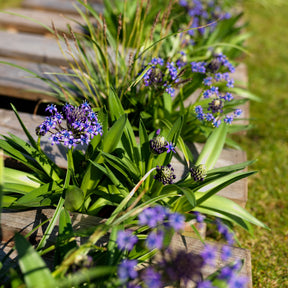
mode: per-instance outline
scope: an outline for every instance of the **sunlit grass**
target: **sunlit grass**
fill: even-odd
[[[19,7],[22,1],[23,0],[0,0],[0,9],[3,9],[13,7]]]
[[[247,20],[251,23],[248,29],[254,33],[248,42],[249,49],[254,55],[246,60],[248,66],[250,90],[262,98],[262,103],[251,103],[250,113],[254,127],[247,136],[240,139],[250,159],[259,159],[252,167],[260,172],[249,180],[249,199],[247,207],[250,212],[269,226],[271,231],[255,228],[255,238],[251,239],[248,235],[241,232],[240,238],[244,248],[250,249],[252,254],[252,270],[254,287],[288,287],[288,267],[287,263],[288,253],[288,184],[287,176],[288,166],[288,94],[287,88],[288,70],[288,55],[287,51],[288,43],[287,31],[288,19],[288,5],[277,6],[269,5],[263,6],[247,0],[244,5]]]

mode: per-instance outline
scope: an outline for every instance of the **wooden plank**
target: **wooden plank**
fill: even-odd
[[[52,21],[54,25],[58,32],[69,32],[67,25],[68,24],[71,26],[72,30],[79,33],[83,31],[79,23],[83,22],[82,17],[75,15],[67,17],[62,14],[58,12],[41,11],[24,9],[11,9],[6,11],[10,13],[1,12],[0,23],[0,28],[19,32],[32,33],[38,34],[51,35],[51,33],[44,27],[40,23],[47,26],[52,29]],[[22,17],[18,15],[24,16]]]
[[[42,80],[35,77],[31,74],[19,68],[4,64],[0,64],[0,93],[1,95],[35,101],[43,100],[50,101],[56,101],[57,99],[46,94],[53,92],[51,87]],[[0,56],[0,61],[4,61],[22,67],[31,71],[44,78],[52,79],[52,75],[44,74],[47,72],[62,72],[58,67],[45,64],[41,63],[36,63],[12,59],[2,58]]]
[[[13,240],[11,240],[15,232],[18,232],[25,235],[31,231],[35,227],[53,216],[54,209],[44,208],[38,208],[30,210],[19,212],[4,210],[2,214],[1,224],[2,236],[0,259],[2,260],[5,255],[10,251],[14,244]],[[183,250],[199,255],[204,248],[204,244],[198,239],[189,237],[184,237],[179,234],[174,234],[170,247],[172,252]],[[235,247],[231,247],[232,251],[232,256],[228,261],[244,260],[244,264],[240,272],[240,275],[245,276],[249,279],[249,283],[248,287],[252,288],[251,265],[251,256],[249,251],[247,250]],[[73,230],[86,229],[93,227],[102,221],[100,218],[77,213],[70,213]],[[214,272],[225,265],[220,258],[222,245],[220,244],[205,242],[208,244],[217,246],[217,261],[215,267],[205,266],[204,271],[204,277]],[[47,227],[48,223],[45,223],[28,238],[32,244],[36,244],[41,238]],[[58,230],[57,224],[50,238],[50,244],[55,241]],[[50,254],[47,260],[48,264],[53,263],[51,256]],[[78,244],[83,243],[84,239],[77,238]],[[11,262],[15,256],[17,256],[15,252],[10,257]]]
[[[61,52],[57,42],[54,38],[52,39],[45,37],[24,33],[13,33],[4,31],[0,31],[0,57],[7,57],[11,58],[36,62],[41,63],[49,64],[58,66],[67,64],[65,57],[72,60],[72,57],[67,54],[64,56]],[[62,45],[64,51],[67,51],[66,46],[64,42]]]
[[[60,12],[68,14],[74,14],[78,13],[74,5],[76,5],[82,9],[80,10],[84,10],[82,6],[76,1],[66,0],[24,0],[22,3],[22,7],[29,9],[43,10],[48,11],[53,11]],[[87,2],[91,5],[92,5],[95,10],[100,13],[103,13],[103,1],[101,0],[88,0]]]

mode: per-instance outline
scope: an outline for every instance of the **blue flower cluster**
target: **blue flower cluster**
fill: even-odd
[[[177,63],[165,61],[159,57],[154,57],[148,65],[151,66],[147,71],[143,77],[145,86],[149,86],[159,90],[163,90],[167,93],[173,97],[175,96],[175,87],[180,80],[180,70],[182,67],[179,61]],[[147,66],[143,69],[145,70]]]
[[[229,61],[226,56],[221,53],[215,55],[212,61],[208,63],[202,61],[200,62],[191,62],[191,68],[192,72],[197,73],[204,74],[203,84],[204,88],[202,93],[203,99],[211,99],[210,104],[209,102],[206,113],[201,105],[196,105],[195,110],[196,118],[202,121],[211,122],[214,127],[218,127],[221,123],[221,114],[226,102],[233,100],[233,95],[229,92],[221,92],[218,83],[226,83],[226,87],[230,88],[234,88],[234,79],[230,78],[229,71],[231,73],[235,72],[235,68]],[[242,112],[241,109],[235,109],[233,113],[225,115],[224,120],[225,124],[231,124],[236,117],[240,116]],[[222,67],[224,67],[224,69],[228,69],[229,72],[223,72],[225,73],[219,72]]]
[[[198,29],[189,30],[188,32],[190,36],[195,36],[195,30],[200,32],[200,34],[204,34],[206,28],[202,27],[200,28],[199,26],[203,26],[209,24],[210,31],[213,31],[216,26],[214,22],[220,19],[228,19],[232,16],[228,13],[223,11],[222,6],[218,4],[219,0],[214,0],[206,1],[194,0],[179,0],[179,5],[185,8],[189,16],[193,19],[190,28],[195,28],[199,27]]]
[[[232,265],[226,266],[219,271],[218,279],[223,280],[228,284],[228,287],[234,287],[245,288],[248,280],[246,277],[240,276],[239,277],[238,273],[241,267],[241,261],[237,261]],[[234,243],[234,235],[228,228],[220,219],[216,219],[215,222],[217,229],[227,242],[228,245],[223,245],[220,252],[220,256],[222,261],[228,261],[232,256],[232,249],[231,247]],[[215,246],[208,244],[206,244],[203,249],[201,255],[203,257],[205,265],[215,266],[217,261],[217,256],[219,249]],[[197,288],[216,288],[211,281],[206,280],[197,284]],[[203,224],[206,217],[202,214],[196,211],[194,213],[197,222]]]
[[[149,141],[151,151],[156,154],[161,154],[165,152],[169,153],[171,152],[176,153],[174,144],[172,142],[168,142],[165,138],[164,136],[160,136],[160,129],[158,129],[156,133],[156,136]]]
[[[167,208],[157,205],[158,206],[146,208],[139,216],[138,219],[140,226],[147,226],[151,229],[145,241],[145,245],[149,250],[156,249],[165,249],[164,240],[165,234],[168,230],[172,229],[177,232],[184,229],[185,222],[185,218],[182,214],[170,212]],[[161,274],[155,271],[151,267],[142,271],[141,275],[136,271],[137,261],[125,259],[120,264],[118,268],[118,275],[122,283],[129,285],[126,287],[139,287],[134,285],[130,282],[139,277],[150,287],[149,283],[154,283],[151,287],[162,287]],[[138,240],[137,236],[134,235],[132,231],[129,230],[125,231],[118,231],[117,244],[120,250],[124,250],[131,251]]]
[[[197,255],[191,252],[181,251],[174,252],[164,245],[165,232],[169,229],[173,229],[176,231],[180,231],[184,228],[185,220],[184,216],[178,213],[172,213],[165,207],[159,205],[147,208],[138,216],[139,225],[144,226],[148,226],[150,230],[145,242],[146,247],[150,250],[159,248],[162,252],[160,261],[154,262],[146,268],[142,269],[136,268],[138,264],[137,260],[132,260],[126,259],[121,262],[118,268],[118,276],[123,286],[133,288],[148,287],[159,288],[169,284],[174,287],[178,287],[180,283],[187,286],[189,282],[193,282],[197,288],[216,288],[211,280],[203,280],[202,270],[205,265],[215,266],[217,261],[218,249],[216,246],[206,244],[201,254]],[[239,275],[238,273],[242,266],[241,261],[237,261],[232,264],[230,264],[219,270],[216,281],[224,281],[229,288],[245,288],[248,280],[247,278]],[[119,231],[117,241],[118,247],[122,250],[131,251],[138,240],[131,230]],[[215,223],[230,245],[234,242],[230,240],[234,237],[229,231],[227,227],[222,223],[220,219],[216,219]],[[221,257],[224,262],[228,260],[232,257],[231,246],[224,245],[221,250]],[[205,219],[204,215],[195,211],[196,220],[203,223]],[[143,283],[144,287],[138,283]]]
[[[45,111],[48,111],[51,115],[46,118],[36,129],[36,134],[39,136],[45,136],[48,132],[52,135],[48,138],[50,139],[52,145],[62,143],[70,149],[78,144],[88,144],[94,136],[98,135],[98,134],[102,135],[102,126],[99,122],[96,114],[87,102],[85,102],[77,107],[69,104],[65,104],[62,109],[62,112],[58,112],[56,105],[52,104],[47,107]]]

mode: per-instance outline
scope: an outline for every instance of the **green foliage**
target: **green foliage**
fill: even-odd
[[[116,272],[118,263],[127,256],[119,250],[116,244],[118,232],[129,227],[141,241],[147,238],[147,227],[138,227],[137,217],[144,209],[159,204],[181,213],[189,220],[193,211],[202,212],[214,219],[219,217],[231,225],[236,225],[253,234],[252,224],[264,228],[268,227],[232,201],[215,194],[223,188],[255,173],[243,171],[252,161],[215,169],[215,164],[224,146],[228,132],[239,131],[244,126],[228,127],[223,122],[217,130],[211,125],[200,125],[194,111],[196,106],[202,104],[207,106],[211,100],[200,100],[204,87],[203,83],[204,75],[193,74],[188,63],[192,61],[212,61],[215,53],[223,52],[233,59],[246,50],[242,47],[247,35],[239,35],[243,26],[237,26],[242,15],[238,15],[222,22],[215,29],[195,37],[195,45],[188,45],[185,49],[187,63],[179,74],[183,77],[181,86],[171,79],[162,87],[144,85],[143,79],[150,67],[145,68],[153,57],[161,57],[166,61],[179,61],[179,52],[183,47],[182,36],[190,29],[188,17],[181,25],[181,7],[172,8],[172,2],[160,1],[163,5],[163,11],[154,10],[160,2],[131,1],[114,1],[105,1],[106,8],[103,19],[87,2],[79,0],[92,17],[77,9],[84,21],[85,34],[77,35],[71,30],[72,44],[65,43],[69,52],[69,69],[64,74],[72,79],[67,83],[40,78],[51,86],[59,100],[68,99],[70,104],[77,104],[85,99],[93,106],[103,124],[103,135],[96,135],[83,151],[71,148],[67,149],[67,169],[61,169],[43,152],[38,142],[29,133],[14,107],[14,111],[30,143],[13,135],[5,136],[0,141],[0,149],[29,168],[31,172],[25,172],[0,166],[0,190],[2,198],[2,206],[13,209],[50,206],[55,207],[55,211],[35,251],[21,235],[15,235],[16,250],[19,256],[20,271],[10,273],[16,284],[24,281],[27,287],[34,287],[39,279],[44,280],[44,287],[66,287],[88,285],[95,287],[119,287]],[[107,218],[84,231],[73,231],[69,212],[78,212]],[[144,264],[150,263],[157,250],[149,251],[140,243],[129,255]],[[165,150],[152,151],[151,143],[158,135],[159,127],[161,138],[167,146],[177,147],[177,154]],[[194,141],[208,139],[198,157],[193,157],[184,140]],[[51,251],[55,253],[55,268],[52,274],[39,256]],[[180,179],[174,180],[173,171],[169,163],[176,159],[184,159],[181,163],[184,172]],[[196,179],[187,171],[200,164],[205,174],[200,181]],[[59,219],[59,233],[53,246],[48,246],[48,241]],[[224,107],[224,115],[228,114],[244,100],[234,100]],[[185,101],[199,89],[203,90],[191,105],[185,106]],[[253,94],[237,88],[233,90],[248,99],[255,99]],[[173,99],[166,90],[168,84],[179,90]],[[87,241],[78,245],[74,238],[78,235],[88,237]],[[225,93],[234,91],[218,85]],[[93,259],[95,267],[89,266],[89,259]],[[0,274],[3,279],[7,270],[3,269]],[[165,68],[164,78],[170,72]],[[62,36],[57,35],[61,46]]]

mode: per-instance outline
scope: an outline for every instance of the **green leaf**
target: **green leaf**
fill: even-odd
[[[46,288],[56,287],[56,283],[44,261],[40,256],[23,236],[19,234],[15,234],[15,243],[18,254],[19,265],[22,273],[23,273],[25,282],[28,288]]]
[[[101,147],[103,152],[110,153],[117,147],[121,138],[127,119],[127,115],[122,115],[113,125],[107,133],[103,136],[102,143]],[[99,176],[99,171],[91,162],[88,167],[83,176],[82,182],[80,187],[83,191],[85,196],[88,190],[90,190],[97,186],[101,178],[101,173]],[[104,157],[100,154],[98,154],[97,158],[90,160],[99,164],[104,162]]]
[[[205,209],[211,213],[214,212],[219,214],[222,215],[233,222],[235,222],[238,218],[249,222],[253,224],[264,228],[269,229],[266,225],[257,219],[253,216],[247,211],[243,208],[231,200],[217,195],[214,195],[207,199],[198,207],[194,209],[197,210],[201,208]],[[195,196],[197,200],[201,198],[203,196],[202,192],[197,192],[196,191]]]
[[[191,159],[190,154],[191,154],[188,148],[187,149],[187,145],[184,142],[181,136],[178,136],[177,141],[177,146],[179,147],[183,154],[188,165],[189,165],[189,160]],[[165,120],[160,121],[169,129],[172,129],[172,125],[169,121]]]
[[[140,119],[139,126],[139,131],[140,149],[140,161],[141,163],[140,168],[142,176],[145,173],[148,163],[151,152],[150,150],[149,137],[143,121],[144,120]]]
[[[140,157],[136,140],[133,129],[128,119],[124,130],[124,135],[123,135],[121,140],[122,144],[124,147],[124,149],[132,161],[134,161],[137,166],[140,160]],[[111,87],[110,89],[108,101],[111,120],[114,121],[118,119],[122,116],[126,114],[120,100],[115,90]]]
[[[14,169],[12,168],[4,167],[4,171],[3,171],[5,175],[5,183],[11,183],[28,186],[32,188],[37,188],[40,186],[39,179],[36,177],[31,173],[19,170]]]
[[[66,254],[71,250],[77,247],[77,245],[76,240],[70,241],[70,240],[74,235],[72,226],[71,219],[69,212],[63,207],[62,208],[59,217],[59,229],[56,246],[55,259],[55,264],[61,264]]]
[[[56,184],[58,183],[52,182],[50,183],[44,184],[28,193],[23,196],[17,200],[16,204],[21,205],[19,206],[36,207],[47,205],[45,204],[40,205],[42,204],[41,203],[44,199],[52,197],[56,195],[59,196],[59,193],[62,192],[63,188],[61,189],[59,185]],[[55,193],[57,190],[57,194]]]
[[[225,123],[221,123],[220,127],[214,129],[214,130],[210,135],[207,140],[204,147],[201,152],[195,164],[196,165],[205,164],[206,168],[208,171],[213,168],[219,157],[224,145],[226,137],[227,131],[227,126]]]
[[[198,189],[196,192],[202,192],[203,194],[201,198],[197,199],[197,206],[201,205],[201,204],[213,195],[215,194],[229,185],[235,182],[251,175],[255,173],[254,171],[250,172],[241,172],[224,176],[225,177],[217,178],[217,179]]]
[[[4,172],[4,167],[3,152],[4,151],[0,150],[0,224],[1,222],[2,205],[3,189]],[[0,269],[1,271],[1,267]]]
[[[70,275],[64,279],[57,281],[57,286],[55,287],[66,288],[77,287],[77,285],[82,285],[80,284],[89,282],[88,283],[95,279],[105,277],[106,279],[111,275],[115,274],[117,270],[117,267],[109,266],[101,266],[97,265],[97,267],[93,267],[88,269],[83,269],[77,272]]]
[[[251,92],[246,89],[237,87],[233,87],[235,88],[231,88],[232,92],[244,98],[248,98],[247,99],[259,102],[263,101],[260,99],[262,98],[260,98]]]

